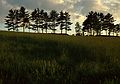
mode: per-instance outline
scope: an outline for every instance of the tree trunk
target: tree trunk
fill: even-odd
[[[101,35],[101,30],[99,30],[99,35]]]
[[[117,30],[116,35],[117,37],[119,32]]]
[[[37,26],[37,33],[39,33],[38,28]]]
[[[46,29],[46,34],[47,32],[47,27]]]
[[[53,31],[54,35],[55,33],[55,28]]]
[[[110,37],[110,32],[108,34]]]
[[[113,32],[113,37],[114,35],[114,30]]]
[[[23,32],[25,32],[25,29],[23,25]]]
[[[67,35],[67,28],[65,31]]]
[[[61,30],[61,35],[62,33],[62,28]]]
[[[83,32],[83,37],[84,35],[84,30]]]
[[[42,34],[43,32],[43,27],[42,29]]]
[[[53,22],[54,26],[53,24],[53,31],[55,35],[55,21]]]
[[[109,37],[111,34],[111,29],[109,29],[109,33],[108,31]]]
[[[30,34],[30,30],[29,28],[29,32]]]
[[[93,36],[95,36],[95,33],[93,29]]]
[[[97,31],[97,37],[99,35],[99,31],[97,29],[96,33]]]
[[[107,29],[106,31],[106,37],[107,35]]]

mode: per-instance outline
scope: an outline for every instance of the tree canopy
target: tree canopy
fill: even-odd
[[[63,34],[66,34],[74,28],[70,28],[71,24],[72,26],[71,18],[71,14],[70,16],[69,12],[64,11],[58,12],[56,10],[46,11],[42,9],[37,8],[32,11],[30,14],[29,10],[28,12],[25,7],[20,7],[20,9],[10,9],[7,16],[5,18],[5,24],[9,31],[13,30],[14,31],[19,31],[19,30],[21,27],[24,33],[26,29],[29,29],[29,33],[30,31],[31,30],[40,33],[40,32],[43,33],[45,31],[47,34],[48,30],[52,31],[52,33],[56,33],[57,30],[60,30],[62,35],[64,30],[65,33]],[[86,17],[86,18],[81,26],[79,23],[80,22],[75,22],[75,27],[74,27],[76,34],[85,35],[84,33],[87,32],[87,35],[101,35],[104,30],[107,33],[105,34],[110,36],[113,32],[113,36],[115,33],[117,37],[120,31],[120,27],[119,24],[115,24],[115,21],[113,15],[109,13],[105,14],[100,12],[92,11],[90,11]]]
[[[55,10],[50,10],[52,11],[48,12],[42,9],[41,10],[38,8],[33,10],[31,13],[26,10],[26,8],[22,7],[19,9],[14,9],[16,10],[10,9],[8,14],[5,19],[5,24],[8,29],[9,30],[14,29],[12,30],[17,31],[19,27],[20,29],[21,27],[23,28],[23,32],[25,32],[25,29],[29,29],[29,31],[31,30],[36,32],[36,30],[39,34],[40,30],[41,30],[43,34],[44,29],[47,34],[47,30],[52,30],[54,34],[55,32],[58,28],[59,26],[61,31],[64,29],[65,29],[67,35],[67,31],[68,31],[72,30],[70,29],[70,25],[72,24],[70,20],[70,14],[67,12],[60,12],[60,13]]]

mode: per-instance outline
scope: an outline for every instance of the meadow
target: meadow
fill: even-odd
[[[25,33],[5,32],[0,32],[0,84],[119,84],[120,82],[120,37],[106,37],[98,36],[100,37],[94,36],[70,36],[66,35],[46,34]]]

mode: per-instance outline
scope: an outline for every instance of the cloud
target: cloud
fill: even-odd
[[[64,3],[64,0],[6,0],[8,3],[15,6],[15,5],[19,6],[23,6],[27,8],[28,9],[33,9],[38,8],[48,10],[54,9],[58,10],[62,9],[61,10],[65,8],[65,5],[61,4]]]
[[[120,11],[119,8],[120,10],[120,0],[105,0],[104,2],[104,6],[105,5],[109,8],[108,13],[109,11],[112,15],[113,14],[114,17],[117,21],[118,22],[120,23],[120,13],[119,15]]]
[[[113,14],[115,18],[116,19],[120,21],[119,16],[120,18],[120,10],[117,9],[120,9],[120,0],[0,0],[0,10],[3,12],[0,12],[0,22],[3,22],[4,20],[4,18],[8,12],[9,9],[13,8],[17,8],[21,6],[23,6],[29,10],[34,10],[36,8],[45,9],[43,10],[49,11],[54,9],[55,10],[59,11],[63,10],[68,11],[71,15],[71,21],[74,22],[79,21],[81,23],[83,22],[86,17],[85,17],[88,13],[88,12],[92,10],[95,11],[102,12],[106,13],[109,12]]]
[[[64,0],[48,0],[51,2],[56,4],[60,4],[64,3]]]
[[[13,8],[13,6],[7,3],[6,0],[0,0],[0,12],[1,10],[0,15],[0,23],[3,23],[4,22],[4,18],[10,8]]]
[[[93,10],[94,11],[99,11],[104,12],[108,10],[109,8],[101,2],[103,1],[101,0],[81,0],[79,1],[75,4],[74,5],[75,8],[73,8],[77,11],[78,11],[84,15],[88,14],[88,12]]]
[[[92,8],[93,9],[97,11],[106,11],[110,9],[105,5],[103,4],[101,0],[94,0],[93,4],[94,4]]]

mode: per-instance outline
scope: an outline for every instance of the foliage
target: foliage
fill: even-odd
[[[22,7],[19,9],[12,10],[14,9],[9,10],[9,14],[7,15],[5,19],[5,23],[7,26],[8,30],[14,29],[14,31],[17,27],[17,29],[21,27],[23,27],[23,32],[25,32],[25,28],[28,28],[30,33],[30,29],[34,30],[32,31],[37,31],[39,33],[41,28],[42,32],[42,34],[44,29],[45,29],[46,34],[48,29],[49,29],[53,31],[54,34],[57,29],[55,28],[59,26],[60,26],[60,30],[62,30],[65,29],[66,31],[66,33],[71,30],[70,27],[71,23],[72,24],[70,20],[70,16],[68,12],[63,13],[63,16],[61,16],[61,13],[56,12],[58,11],[53,10],[48,13],[47,11],[41,10],[38,8],[33,10],[32,13],[29,13],[27,10],[26,12],[26,8]],[[61,29],[61,25],[62,25],[62,29]]]
[[[57,22],[59,13],[56,12],[58,11],[52,10],[50,13],[50,18],[51,22],[52,22],[50,26],[51,26],[51,30],[52,30],[54,34],[56,30],[55,27],[59,26],[58,25],[58,20]]]
[[[19,17],[18,10],[11,10],[13,9],[9,10],[8,16],[6,16],[5,21],[6,28],[8,28],[8,31],[13,30],[13,31],[17,31],[17,30],[19,26],[18,26],[20,18],[19,20]]]
[[[23,27],[23,32],[25,32],[25,28],[29,27],[30,24],[28,11],[25,11],[27,10],[23,7],[21,7],[19,11],[19,15],[18,13],[20,20],[21,23],[20,26]]]
[[[102,30],[109,31],[108,33],[110,37],[111,32],[114,31],[115,27],[116,29],[114,22],[115,21],[113,16],[111,15],[113,14],[108,13],[105,15],[102,13],[96,12],[90,11],[92,12],[88,12],[90,13],[88,14],[86,19],[83,23],[83,27],[84,25],[83,30],[83,31],[87,31],[87,32],[91,34],[89,35],[92,35],[92,31],[94,36],[94,31],[96,31],[97,35],[101,35],[101,32]]]
[[[75,31],[77,35],[82,35],[81,32],[82,34],[82,30],[80,25],[79,22],[76,22],[75,27]]]
[[[43,34],[43,29],[44,29],[43,25],[44,21],[44,10],[41,10],[38,8],[34,10],[31,14],[31,21],[32,19],[31,27],[32,25],[31,29],[36,31],[39,32],[39,28],[41,28]]]

